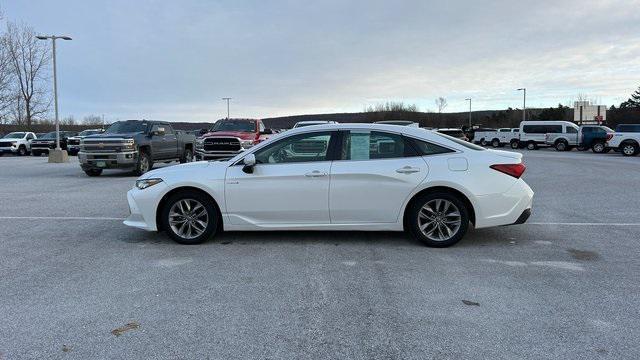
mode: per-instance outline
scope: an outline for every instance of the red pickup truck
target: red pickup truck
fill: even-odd
[[[197,160],[205,160],[230,158],[243,151],[267,139],[268,135],[272,134],[271,129],[266,129],[262,121],[258,119],[223,119],[215,122],[208,132],[203,135],[196,140],[196,147],[195,156]]]

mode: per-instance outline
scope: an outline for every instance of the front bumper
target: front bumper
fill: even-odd
[[[162,182],[142,190],[135,188],[128,191],[127,198],[130,214],[123,222],[125,225],[149,231],[156,231],[158,230],[156,222],[156,211],[161,200],[168,190],[168,186],[163,182]]]
[[[97,153],[79,151],[78,155],[78,159],[83,169],[126,169],[135,167],[138,160],[138,151],[126,152]]]
[[[11,146],[13,147],[0,147],[0,153],[17,153],[18,149],[19,148],[15,147]]]

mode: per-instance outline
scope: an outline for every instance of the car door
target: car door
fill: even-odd
[[[255,152],[256,162],[252,173],[245,173],[242,161],[229,167],[226,174],[225,185],[226,208],[232,224],[251,224],[258,225],[281,224],[329,224],[329,175],[331,164],[330,151],[333,132],[324,131],[311,132],[289,136],[260,149]]]
[[[166,159],[170,157],[165,138],[167,129],[167,126],[164,124],[154,124],[151,128],[151,148],[153,160]],[[159,134],[154,134],[157,132],[162,132]]]
[[[331,183],[329,199],[331,222],[336,224],[353,223],[392,223],[397,221],[404,202],[412,192],[428,175],[428,167],[426,161],[420,156],[405,137],[400,134],[387,132],[362,130],[352,130],[343,133],[340,159],[333,162],[330,179]]]
[[[168,123],[165,127],[164,145],[166,153],[165,156],[167,158],[178,158],[178,144],[177,135],[175,131]]]

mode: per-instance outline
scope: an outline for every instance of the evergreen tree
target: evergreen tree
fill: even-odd
[[[640,108],[640,86],[631,96],[628,100],[622,103],[621,102],[620,108]]]

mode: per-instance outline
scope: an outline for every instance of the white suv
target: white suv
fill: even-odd
[[[6,153],[11,153],[16,154],[20,156],[24,156],[29,154],[31,150],[31,140],[36,139],[36,135],[31,132],[13,132],[6,135],[0,139],[0,156]]]

